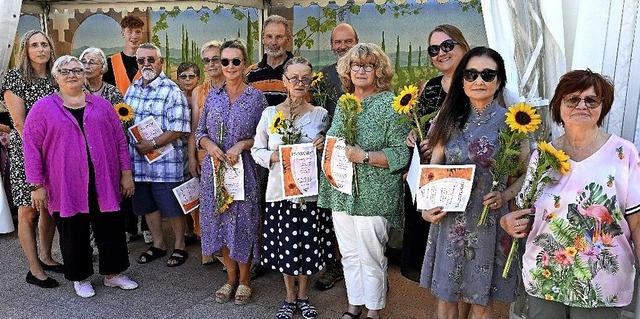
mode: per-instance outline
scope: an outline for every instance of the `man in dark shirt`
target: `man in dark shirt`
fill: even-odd
[[[136,60],[136,51],[142,42],[143,38],[143,31],[144,23],[140,18],[133,16],[126,16],[120,21],[121,29],[121,33],[124,39],[124,47],[123,51],[113,55],[107,59],[107,72],[103,74],[103,81],[116,86],[121,92],[124,95],[133,81],[140,77]]]

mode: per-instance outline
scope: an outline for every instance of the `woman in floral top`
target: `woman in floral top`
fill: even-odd
[[[564,176],[557,173],[551,176],[559,182],[547,184],[535,203],[535,210],[527,209],[510,213],[501,220],[502,227],[516,238],[528,237],[523,258],[523,272],[524,286],[529,296],[529,318],[619,318],[622,308],[631,302],[634,289],[635,270],[634,265],[634,252],[640,256],[640,208],[640,161],[636,147],[628,141],[599,129],[612,106],[614,93],[612,81],[587,69],[569,72],[561,78],[551,102],[552,121],[563,126],[566,133],[551,143],[558,149],[562,150],[570,156],[570,172]],[[521,218],[528,218],[533,211],[532,223],[524,223]],[[538,154],[534,153],[530,163],[535,163]]]

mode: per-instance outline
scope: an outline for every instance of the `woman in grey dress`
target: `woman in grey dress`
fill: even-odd
[[[490,192],[492,182],[491,161],[498,150],[498,131],[506,126],[505,119],[506,110],[496,99],[505,86],[506,76],[503,58],[495,51],[484,47],[477,47],[466,53],[455,71],[448,96],[436,120],[429,143],[433,150],[431,164],[476,164],[476,169],[470,202],[464,212],[444,212],[440,206],[422,212],[423,218],[432,223],[423,264],[420,285],[431,290],[438,300],[437,307],[438,318],[458,318],[458,302],[471,303],[471,318],[492,318],[492,300],[508,303],[516,300],[519,275],[518,268],[514,266],[506,279],[501,276],[509,249],[510,238],[498,225],[499,218],[508,212],[507,202],[514,197],[521,185],[521,178],[501,192],[497,191]],[[484,205],[488,205],[493,211],[484,225],[477,226],[478,218]],[[528,151],[523,151],[523,162],[528,156]]]

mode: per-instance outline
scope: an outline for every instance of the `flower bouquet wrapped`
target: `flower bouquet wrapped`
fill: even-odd
[[[540,116],[530,104],[524,103],[518,103],[511,106],[506,114],[505,122],[508,126],[499,132],[499,149],[491,163],[492,184],[489,192],[493,192],[498,187],[499,183],[508,177],[516,175],[521,166],[519,158],[521,154],[521,147],[523,142],[529,138],[529,135],[537,130],[541,123]],[[488,205],[485,205],[480,215],[477,226],[485,224],[488,214]]]
[[[354,145],[355,143],[358,130],[357,121],[358,115],[362,110],[361,102],[354,94],[346,93],[339,98],[339,105],[341,109],[341,114],[344,125],[344,130],[343,135],[347,144]],[[358,186],[356,169],[354,163],[354,173],[355,193],[358,194]]]
[[[214,157],[212,157],[213,163],[213,173],[215,176],[215,197],[217,205],[215,211],[219,214],[226,212],[229,208],[234,199],[232,194],[228,190],[225,183],[225,171],[227,167],[225,162],[221,161]],[[224,133],[224,123],[221,124],[218,134],[218,139],[219,145],[223,145]]]

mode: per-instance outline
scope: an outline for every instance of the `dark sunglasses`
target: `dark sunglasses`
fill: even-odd
[[[233,58],[232,60],[225,58],[224,58],[220,60],[221,64],[226,67],[227,66],[231,63],[230,62],[235,66],[239,66],[242,62],[242,60],[238,58]]]
[[[480,76],[484,82],[493,82],[497,75],[497,71],[495,70],[489,69],[485,69],[482,71],[478,71],[474,69],[465,69],[463,72],[463,78],[468,82],[473,82]]]
[[[142,65],[144,65],[146,60],[149,64],[151,64],[155,63],[156,59],[155,57],[143,57],[141,58],[137,58],[137,64]]]
[[[202,62],[204,65],[212,63],[212,64],[216,64],[220,62],[220,59],[216,57],[212,58],[204,57],[206,58],[202,58]]]
[[[179,75],[179,78],[185,80],[188,78],[189,79],[194,79],[198,76],[195,74],[184,74],[184,73]]]
[[[427,50],[430,57],[436,57],[439,53],[440,49],[441,50],[446,53],[452,51],[455,47],[455,45],[459,43],[451,39],[448,39],[444,41],[439,45],[434,45],[428,46]]]
[[[602,98],[597,96],[586,96],[582,98],[576,95],[572,95],[564,98],[565,103],[565,107],[566,106],[570,108],[574,108],[578,106],[581,101],[584,101],[586,107],[590,109],[594,109],[599,107],[600,106],[602,102]]]

